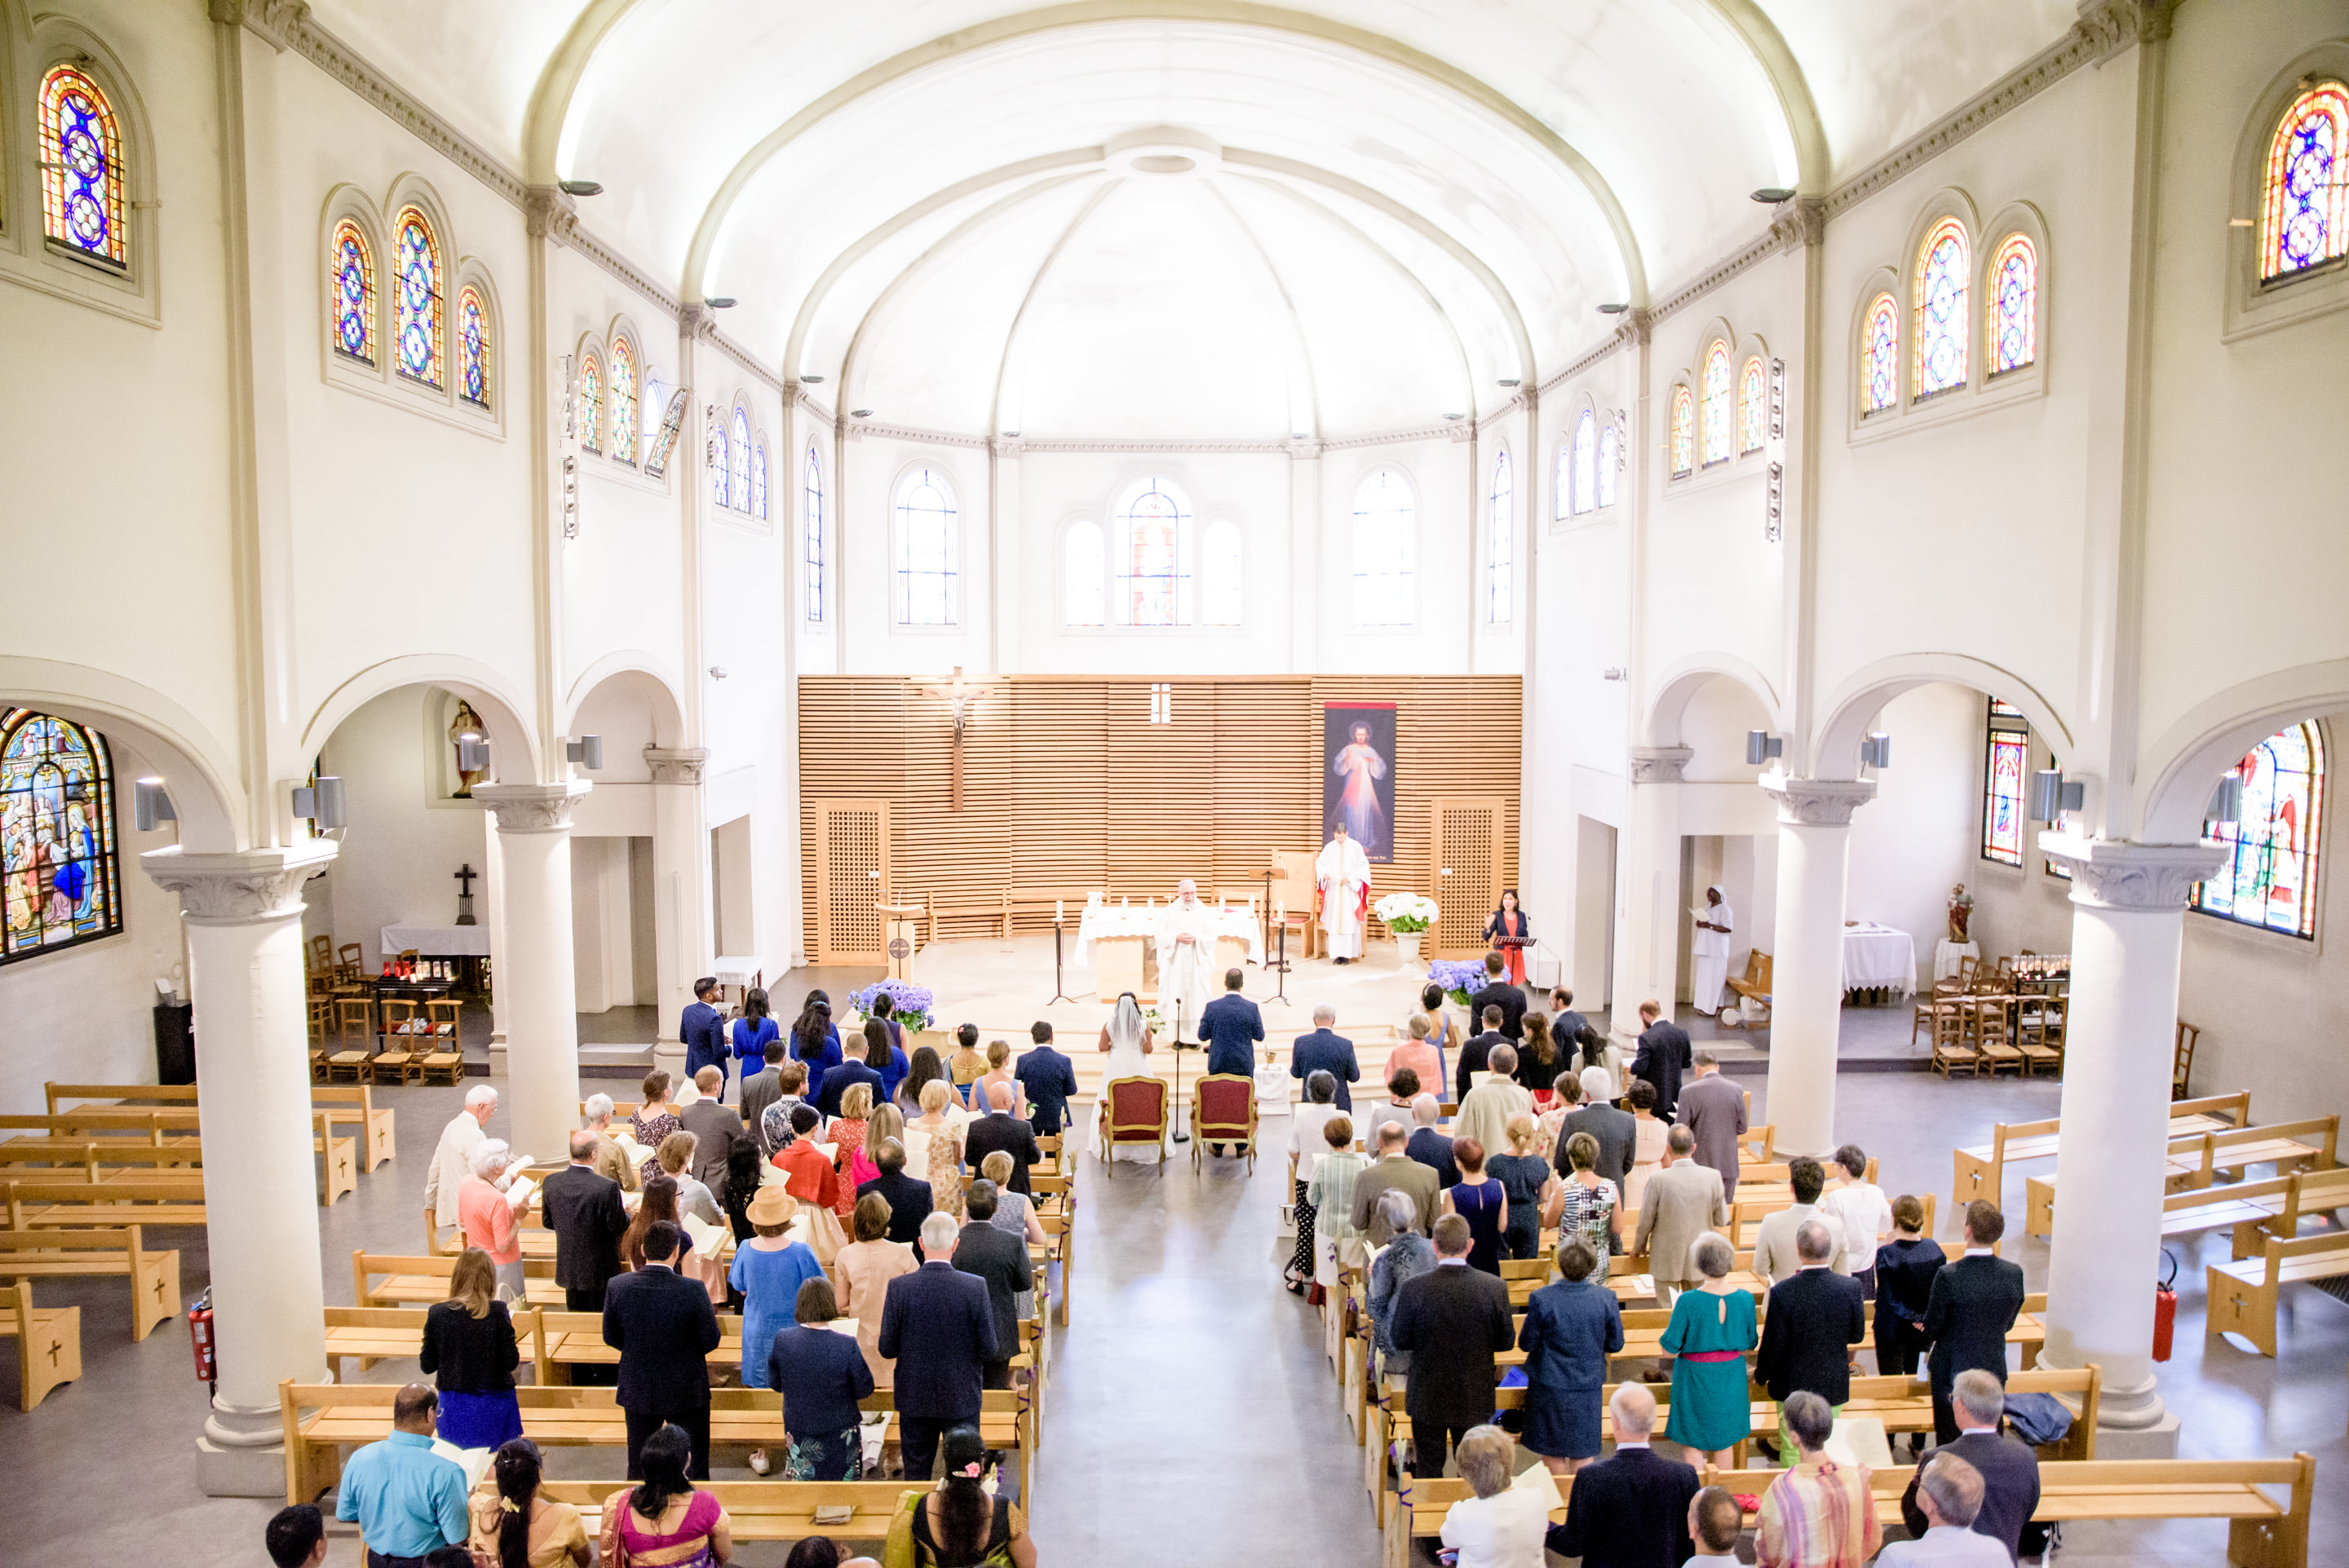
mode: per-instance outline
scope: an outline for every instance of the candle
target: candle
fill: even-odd
[[[1130,908],[1130,894],[1121,895],[1121,907],[1125,908]]]
[[[1064,900],[1055,899],[1055,919],[1056,924],[1061,923],[1064,919]]]
[[[1277,898],[1275,902],[1275,919],[1279,920],[1285,918],[1285,898]]]

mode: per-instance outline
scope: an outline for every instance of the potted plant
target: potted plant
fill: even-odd
[[[874,996],[886,994],[892,1004],[892,1016],[907,1034],[917,1033],[927,1029],[935,995],[930,989],[895,979],[885,978],[871,986],[850,993],[848,1002],[857,1015],[870,1016]]]
[[[1374,904],[1374,913],[1395,937],[1404,964],[1418,962],[1423,934],[1441,914],[1438,904],[1425,895],[1406,892],[1388,894]]]
[[[1444,989],[1449,1001],[1464,1010],[1468,1006],[1471,994],[1484,985],[1485,976],[1481,961],[1436,961],[1430,965],[1429,981]]]

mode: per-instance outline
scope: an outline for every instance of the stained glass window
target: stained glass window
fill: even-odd
[[[330,243],[328,261],[333,299],[333,335],[336,351],[362,364],[374,366],[376,335],[374,258],[365,233],[356,222],[347,219],[336,222]]]
[[[638,381],[635,346],[626,337],[617,335],[611,341],[608,392],[609,452],[617,460],[633,465],[636,457],[638,410]]]
[[[1357,627],[1408,627],[1414,622],[1416,522],[1414,496],[1406,480],[1394,469],[1381,469],[1366,478],[1358,490],[1354,506],[1351,547],[1351,622]]]
[[[1592,511],[1596,503],[1596,438],[1594,415],[1586,408],[1578,416],[1572,445],[1572,490],[1569,511],[1578,515]]]
[[[589,453],[602,452],[603,376],[600,359],[590,350],[582,356],[579,384],[579,414],[582,448]]]
[[[738,406],[732,415],[730,443],[730,462],[727,504],[733,510],[747,514],[750,510],[750,465],[752,446],[746,411]]]
[[[1504,449],[1495,452],[1488,497],[1486,569],[1487,624],[1505,625],[1510,622],[1513,593],[1513,486],[1507,451]]]
[[[1063,585],[1065,623],[1072,626],[1089,627],[1103,625],[1106,619],[1106,562],[1103,536],[1100,525],[1088,520],[1071,523],[1063,540]]]
[[[895,619],[902,625],[953,625],[958,624],[958,535],[957,511],[951,483],[942,472],[925,467],[910,471],[899,484],[894,510],[895,529]]]
[[[1192,511],[1182,492],[1164,478],[1141,479],[1128,489],[1115,514],[1119,531],[1114,609],[1118,623],[1130,625],[1165,626],[1188,623],[1192,614]]]
[[[2230,851],[2228,864],[2190,893],[2189,906],[2208,914],[2305,938],[2314,938],[2325,774],[2324,742],[2316,722],[2291,726],[2259,744],[2234,769],[2243,784],[2240,822],[2216,824],[2216,839]]]
[[[458,393],[462,398],[485,409],[490,407],[492,392],[492,366],[486,307],[480,291],[470,285],[460,290],[458,306]]]
[[[1868,312],[1861,356],[1862,418],[1893,408],[1898,400],[1898,309],[1891,293],[1883,293],[1872,302]]]
[[[45,233],[49,240],[83,257],[119,266],[127,263],[126,200],[121,145],[116,117],[105,95],[88,76],[72,65],[58,65],[43,77],[39,108]]]
[[[0,963],[121,932],[122,926],[110,762],[103,737],[52,717],[19,708],[0,711]]]
[[[760,521],[769,520],[768,473],[766,449],[762,441],[754,446],[751,461],[751,511]]]
[[[2019,709],[1993,697],[1988,701],[1982,858],[2020,868],[2023,858],[2028,766],[2028,725]]]
[[[2335,81],[2310,86],[2296,98],[2281,119],[2267,160],[2264,185],[2261,277],[2272,282],[2349,253],[2349,88]]]
[[[1757,355],[1745,360],[1739,377],[1738,402],[1738,450],[1741,456],[1761,450],[1765,443],[1767,426],[1767,384],[1764,363]]]
[[[1942,218],[1927,235],[1919,249],[1914,281],[1915,339],[1913,392],[1920,399],[1965,386],[1967,375],[1969,245],[1964,230],[1955,218]]]
[[[1244,608],[1243,542],[1239,525],[1226,518],[1209,522],[1202,535],[1200,577],[1200,624],[1210,626],[1237,626],[1242,624]]]
[[[398,261],[395,364],[401,374],[436,388],[442,385],[442,301],[440,250],[426,216],[411,206],[401,211],[395,225]]]
[[[1995,253],[1988,275],[1992,292],[1989,342],[1989,375],[1992,377],[2031,365],[2035,360],[2036,273],[2035,250],[2029,237],[2018,232],[2006,237]]]
[[[1689,387],[1682,385],[1674,387],[1671,405],[1670,430],[1672,478],[1684,477],[1692,472],[1695,465],[1695,441],[1693,396]]]
[[[724,420],[713,412],[711,421],[709,459],[712,474],[712,502],[721,508],[727,505],[729,494],[730,450]]]
[[[1705,467],[1726,461],[1731,457],[1732,402],[1730,356],[1726,345],[1717,340],[1708,349],[1702,365],[1701,411],[1702,461]]]
[[[1621,465],[1619,435],[1617,424],[1610,418],[1600,429],[1598,450],[1597,504],[1601,509],[1612,506],[1616,501],[1618,471]]]
[[[826,518],[823,472],[816,449],[812,444],[807,450],[803,469],[803,565],[805,580],[805,614],[809,624],[822,624],[825,618]]]

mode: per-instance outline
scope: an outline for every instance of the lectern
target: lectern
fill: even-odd
[[[917,944],[919,919],[924,912],[923,905],[880,903],[874,906],[884,918],[884,945],[886,957],[886,975],[888,978],[914,983],[913,960]]]

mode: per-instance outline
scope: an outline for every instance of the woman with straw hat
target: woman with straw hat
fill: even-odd
[[[769,1352],[777,1333],[792,1325],[801,1284],[825,1275],[812,1249],[788,1233],[802,1207],[781,1185],[762,1185],[745,1211],[755,1234],[736,1250],[729,1282],[744,1296],[740,1370],[743,1387],[769,1387]],[[750,1455],[751,1470],[764,1476],[770,1468],[762,1449]]]

